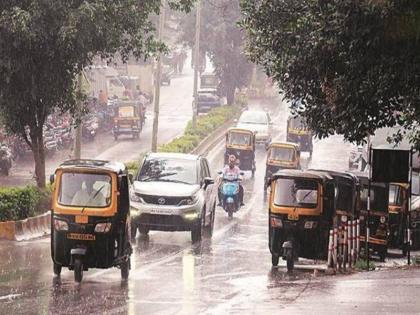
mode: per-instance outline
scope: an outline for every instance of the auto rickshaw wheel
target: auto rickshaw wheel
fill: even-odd
[[[60,276],[62,268],[62,265],[54,263],[53,264],[53,271],[56,276]]]
[[[294,259],[292,258],[289,259],[288,257],[287,262],[287,271],[289,272],[293,271],[294,267]]]
[[[129,276],[130,264],[130,258],[127,259],[127,260],[120,265],[121,273],[121,277],[123,280],[127,280]]]
[[[75,258],[74,267],[74,276],[75,282],[79,283],[82,281],[83,275],[83,266],[82,259],[80,258]]]
[[[279,261],[279,257],[281,257],[277,254],[274,254],[273,252],[272,257],[272,266],[274,267],[278,266]]]
[[[117,141],[118,139],[118,135],[116,134],[114,134],[114,140]]]

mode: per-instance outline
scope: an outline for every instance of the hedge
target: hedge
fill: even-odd
[[[26,187],[0,188],[0,221],[21,220],[49,210],[51,191],[48,189],[44,191],[39,190],[36,186],[28,186]]]
[[[207,115],[199,117],[197,120],[197,127],[193,129],[191,121],[188,123],[183,136],[177,138],[170,142],[159,147],[159,152],[166,152],[187,153],[191,151],[206,137],[226,122],[238,116],[240,110],[237,106],[223,106],[211,110]]]

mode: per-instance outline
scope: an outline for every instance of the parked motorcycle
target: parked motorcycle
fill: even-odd
[[[3,175],[8,176],[11,168],[12,166],[12,155],[8,147],[3,145],[0,149],[0,170]]]

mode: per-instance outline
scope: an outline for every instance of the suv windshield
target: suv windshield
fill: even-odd
[[[289,179],[281,178],[276,181],[276,186],[274,200],[276,205],[280,206],[295,207],[316,208],[318,201],[318,184],[315,180],[299,179]]]
[[[266,124],[268,123],[267,118],[267,116],[265,112],[260,112],[256,111],[250,112],[252,111],[245,111],[241,116],[239,120],[239,123],[256,124]]]
[[[197,183],[197,164],[195,160],[190,160],[179,158],[174,158],[155,157],[151,158],[148,158],[144,163],[138,175],[137,180],[140,181],[157,181],[176,182],[188,184],[192,185]]]
[[[59,193],[58,199],[58,203],[65,206],[82,207],[108,207],[111,201],[111,177],[106,174],[95,174],[71,172],[64,172],[61,177]]]

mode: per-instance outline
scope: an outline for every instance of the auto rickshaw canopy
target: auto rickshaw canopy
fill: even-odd
[[[58,167],[55,173],[55,181],[52,204],[54,213],[81,216],[101,216],[106,217],[113,216],[118,210],[118,198],[120,198],[118,180],[121,175],[128,175],[127,169],[125,165],[121,163],[97,160],[82,160],[70,160],[63,163]]]
[[[234,148],[254,150],[255,144],[255,134],[253,131],[245,129],[237,128],[232,128],[227,131],[226,136],[226,147],[229,148]]]
[[[299,144],[294,143],[290,142],[272,142],[269,146],[267,150],[267,165],[283,165],[284,163],[289,164],[299,164],[300,156],[300,148]]]

